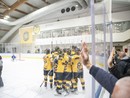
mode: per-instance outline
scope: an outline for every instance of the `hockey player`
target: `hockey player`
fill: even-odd
[[[68,50],[64,50],[64,58],[66,62],[66,65],[64,71],[64,88],[65,86],[64,90],[65,88],[65,92],[64,96],[65,96],[69,95],[69,91],[71,86],[72,72],[72,66],[71,59],[70,54],[71,56],[71,52],[68,48]]]
[[[80,60],[77,65],[78,72],[78,76],[77,76],[80,81],[82,86],[82,90],[84,91],[85,89],[85,82],[83,76],[83,66]],[[76,48],[76,54],[79,55],[80,55],[80,49]]]
[[[72,88],[74,89],[71,91],[76,93],[77,92],[77,88],[78,76],[78,70],[77,66],[80,60],[80,56],[76,54],[75,54],[71,57],[72,59],[72,73],[73,71],[72,76]]]
[[[56,48],[55,46],[55,50],[52,54],[53,67],[54,75],[54,84],[56,87],[57,82],[55,72],[57,64],[57,60],[59,55],[58,51],[61,49],[57,46]]]
[[[46,49],[46,54],[43,58],[44,62],[44,77],[45,85],[43,86],[47,87],[48,76],[49,74],[50,88],[54,87],[53,86],[53,72],[52,61],[50,60],[52,60],[50,52],[50,49]]]
[[[16,56],[13,54],[11,57],[13,62],[16,58]]]
[[[59,55],[58,59],[55,60],[55,64],[56,62],[57,64],[55,71],[56,79],[57,83],[56,88],[56,93],[55,95],[57,95],[57,94],[60,95],[62,94],[62,85],[64,78],[63,73],[64,75],[65,61],[63,54],[61,50],[59,50]]]
[[[75,55],[75,50],[76,46],[72,46],[71,55],[71,56]]]
[[[73,92],[77,92],[77,88],[78,78],[79,78],[82,85],[82,89],[85,90],[85,82],[83,78],[83,67],[81,63],[80,53],[80,49],[79,48],[75,48],[75,55],[72,56],[72,66],[73,76],[72,80],[73,88]]]

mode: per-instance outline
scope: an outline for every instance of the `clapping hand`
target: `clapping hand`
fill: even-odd
[[[115,48],[113,46],[113,48],[108,59],[107,64],[108,62],[108,67],[111,68],[112,66],[113,59],[115,54]]]
[[[81,57],[82,62],[89,70],[92,66],[92,64],[90,63],[88,51],[87,45],[84,41],[82,44]]]

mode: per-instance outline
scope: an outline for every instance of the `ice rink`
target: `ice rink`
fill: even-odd
[[[119,86],[113,87],[116,79],[112,76],[106,75],[99,70],[91,66],[96,66],[115,76],[119,78],[120,75],[125,76],[129,74],[129,70],[127,70],[128,65],[123,62],[125,66],[121,69],[117,61],[127,61],[126,56],[130,56],[130,0],[0,0],[0,65],[0,72],[1,74],[2,63],[1,59],[3,60],[3,64],[2,77],[0,73],[0,75],[2,78],[4,85],[3,87],[0,87],[0,98],[109,98],[113,88],[115,88]],[[56,88],[50,89],[49,78],[47,88],[44,87],[44,83],[41,88],[40,86],[44,80],[43,72],[43,68],[50,70],[52,66],[44,66],[44,62],[50,65],[50,56],[54,63],[59,64],[56,70],[60,73],[64,71],[69,72],[65,75],[61,74],[66,80],[71,77],[69,73],[72,71],[74,72],[81,71],[82,67],[80,66],[79,59],[83,60],[83,58],[79,56],[79,52],[83,53],[83,56],[86,61],[84,62],[89,65],[87,70],[84,65],[84,68],[85,91],[82,90],[83,81],[82,82],[82,86],[80,80],[78,78],[78,90],[77,94],[72,92],[68,90],[70,94],[66,96],[64,91],[62,95],[55,96]],[[69,66],[65,67],[59,65],[63,64],[64,65],[68,64],[74,66],[70,68]],[[14,61],[10,58],[14,55],[16,56],[16,60]],[[107,92],[101,85],[102,85],[107,88],[110,93]],[[93,79],[89,73],[90,69],[91,73],[96,79]],[[69,88],[69,83],[66,82],[66,88]],[[43,57],[47,54],[48,55],[43,62]],[[77,81],[74,81],[73,88],[75,88],[75,85]],[[96,80],[100,82],[101,86],[96,81]],[[60,78],[60,74],[56,75]],[[58,86],[61,85],[60,80]],[[88,63],[90,59],[91,64]],[[62,58],[63,54],[65,59]],[[109,58],[113,57],[112,60]],[[51,52],[51,57],[49,54]],[[1,85],[3,83],[0,81]],[[75,74],[73,77],[77,75]],[[125,87],[124,85],[121,87]],[[117,91],[113,91],[114,93]]]
[[[30,59],[22,60],[11,61],[11,59],[3,58],[3,69],[2,76],[4,84],[4,87],[0,88],[0,98],[48,98],[63,98],[65,97],[63,95],[59,96],[55,96],[54,94],[55,90],[53,88],[53,90],[48,87],[49,88],[44,88],[44,86],[40,87],[41,82],[42,84],[43,78],[43,63],[42,59],[40,60]],[[78,91],[78,95],[72,94],[65,96],[67,98],[73,98],[71,97],[78,98],[91,98],[91,77],[86,69],[85,70],[85,76],[86,91],[84,92],[82,91],[81,86],[79,83]]]

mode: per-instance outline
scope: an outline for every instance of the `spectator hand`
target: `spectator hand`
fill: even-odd
[[[81,56],[82,62],[89,70],[92,66],[92,64],[90,62],[88,52],[87,45],[84,41],[82,44]]]
[[[113,48],[108,59],[107,64],[108,62],[108,66],[109,68],[113,67],[112,64],[113,59],[115,54],[115,48],[113,46]]]

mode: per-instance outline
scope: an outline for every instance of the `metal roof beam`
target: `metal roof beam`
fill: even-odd
[[[0,4],[1,4],[7,9],[10,7],[6,4],[1,0],[0,0]]]
[[[14,16],[10,16],[10,17],[15,19],[19,19],[19,18]]]
[[[18,9],[15,9],[15,11],[19,12],[26,15],[30,13],[28,13]]]
[[[10,6],[10,10],[6,10],[3,14],[5,16],[9,14],[9,13],[13,11],[19,6],[26,2],[28,0],[18,0],[18,1],[14,3],[14,4]]]
[[[52,3],[47,2],[49,1],[43,0],[42,1],[48,5]]]
[[[27,2],[25,2],[25,4],[33,8],[38,9],[39,9],[39,8]]]
[[[8,9],[6,7],[2,6],[0,6],[0,9]]]
[[[0,29],[2,31],[8,31],[10,30],[4,29]]]

